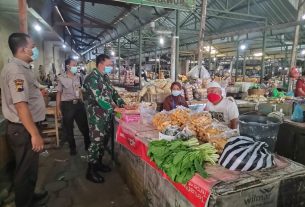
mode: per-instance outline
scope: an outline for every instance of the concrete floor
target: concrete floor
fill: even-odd
[[[105,183],[99,184],[91,183],[85,179],[85,175],[87,166],[86,157],[86,153],[83,148],[83,142],[82,137],[78,135],[76,138],[78,149],[78,154],[73,157],[69,155],[69,150],[67,144],[59,149],[53,150],[48,150],[48,155],[42,154],[40,158],[39,177],[37,185],[37,190],[45,189],[48,190],[50,197],[47,206],[50,207],[139,207],[136,200],[120,176],[117,169],[106,154],[106,164],[108,163],[112,168],[112,172],[102,174],[105,178]]]

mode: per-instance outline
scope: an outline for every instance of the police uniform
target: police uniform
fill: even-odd
[[[77,124],[79,129],[84,136],[84,140],[85,148],[88,149],[90,143],[88,123],[85,109],[84,104],[81,99],[81,85],[79,76],[75,75],[71,78],[65,74],[58,77],[58,82],[57,91],[61,93],[61,110],[63,117],[63,125],[66,137],[69,144],[71,150],[75,150],[76,146],[73,132],[74,120],[75,120]]]
[[[124,106],[124,101],[120,97],[117,92],[113,87],[107,74],[101,73],[95,68],[86,78],[84,82],[84,87],[86,91],[85,99],[87,100],[88,104],[87,108],[90,133],[90,137],[93,142],[92,143],[89,148],[89,163],[96,164],[102,159],[104,152],[106,146],[110,137],[113,136],[113,113],[112,102],[116,103],[119,106]]]
[[[18,115],[14,104],[21,102],[27,102],[29,110],[30,110],[33,120],[39,128],[39,123],[45,119],[45,104],[41,93],[38,87],[39,85],[38,81],[34,78],[34,74],[29,64],[17,58],[13,58],[9,63],[5,65],[1,73],[2,107],[3,115],[8,121],[7,135],[8,141],[14,153],[16,162],[16,170],[14,179],[15,195],[15,202],[17,207],[29,207],[34,194],[38,171],[38,167],[39,153],[33,151],[32,149],[31,136],[22,123]]]

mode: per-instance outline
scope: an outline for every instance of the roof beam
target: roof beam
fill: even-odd
[[[85,28],[83,27],[92,28],[101,28],[101,26],[100,25],[92,24],[88,23],[90,24],[85,24],[74,22],[57,22],[53,25],[56,26],[69,26],[78,27]],[[83,29],[81,29],[81,33],[84,33]]]
[[[107,29],[113,29],[113,27],[106,22],[102,21],[103,20],[97,19],[95,18],[84,14],[84,19],[86,19],[98,25],[102,28]],[[67,4],[63,2],[62,3],[61,8],[67,12],[71,13],[78,16],[81,16],[81,13],[73,9]]]
[[[110,0],[85,0],[83,1],[91,3],[96,4],[94,3],[99,4],[101,4],[113,6],[127,8],[131,8],[131,5],[121,2]],[[79,0],[77,1],[81,1],[83,0]]]
[[[84,0],[82,0],[81,3],[81,18],[80,16],[81,20],[81,28],[82,34],[80,35],[83,35],[84,29],[84,14],[85,4]]]
[[[70,29],[74,30],[80,33],[81,33],[81,30],[73,27],[71,26],[70,25]],[[97,38],[87,33],[83,32],[83,34],[88,35],[86,36],[93,38]]]

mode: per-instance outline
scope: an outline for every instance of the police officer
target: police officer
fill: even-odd
[[[82,95],[81,88],[80,77],[76,74],[78,70],[76,66],[77,62],[69,57],[65,62],[65,67],[66,73],[58,78],[57,95],[56,94],[57,112],[59,117],[63,116],[63,126],[66,137],[69,144],[71,156],[76,154],[76,147],[73,130],[74,126],[74,119],[77,124],[79,129],[84,136],[84,140],[85,150],[88,150],[90,143],[88,123],[85,109],[84,104],[82,100]]]
[[[86,99],[88,102],[88,118],[89,122],[90,136],[92,143],[89,148],[89,161],[86,178],[91,181],[96,183],[100,183],[104,182],[104,178],[98,174],[98,171],[105,172],[111,171],[111,169],[107,166],[102,163],[102,159],[104,154],[104,151],[110,137],[113,136],[113,109],[118,106],[122,107],[124,105],[124,101],[120,97],[117,92],[112,86],[108,75],[112,70],[112,62],[109,56],[103,54],[96,57],[96,64],[97,68],[92,71],[86,78],[84,84],[84,88],[86,92]]]
[[[40,194],[34,194],[38,171],[39,152],[43,149],[44,145],[43,140],[40,134],[39,129],[40,122],[45,119],[45,103],[38,87],[39,85],[38,81],[34,78],[34,74],[29,64],[38,58],[39,52],[30,36],[23,33],[14,33],[9,36],[8,42],[9,47],[14,57],[9,63],[5,65],[1,72],[2,106],[3,115],[8,121],[7,135],[8,141],[12,149],[15,156],[16,166],[14,179],[15,201],[16,207],[31,207],[35,206],[40,202],[47,197],[47,192]]]

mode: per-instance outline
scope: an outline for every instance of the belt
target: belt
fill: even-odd
[[[70,103],[75,104],[82,103],[82,100],[80,99],[73,99],[75,100],[66,101],[62,101],[62,103]]]
[[[8,120],[8,123],[14,125],[18,125],[25,126],[21,123],[12,122]],[[42,126],[43,125],[43,121],[39,121],[41,122],[35,122],[35,125],[38,126]]]

